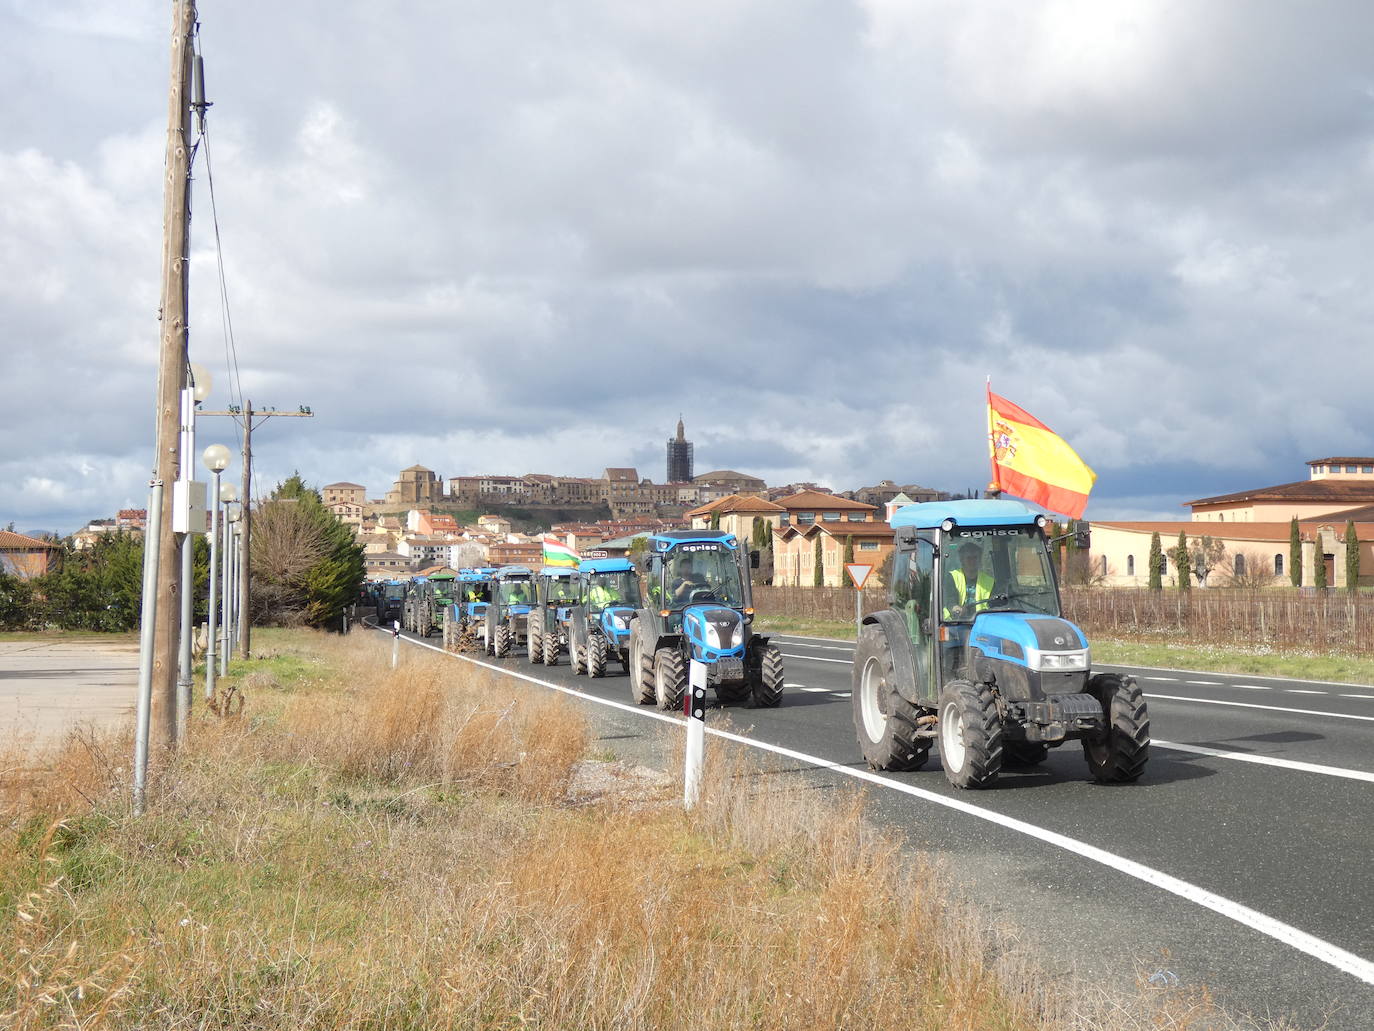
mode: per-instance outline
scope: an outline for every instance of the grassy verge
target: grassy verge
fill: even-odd
[[[856,640],[856,624],[851,620],[845,621],[822,619],[810,619],[769,615],[756,617],[755,628],[763,633],[836,638],[844,640]]]
[[[27,783],[5,786],[0,834],[0,1027],[31,1028],[745,1028],[1170,1029],[1236,1026],[1200,996],[1143,993],[1131,1003],[1078,992],[1031,969],[970,910],[952,901],[937,871],[861,820],[863,798],[820,799],[797,778],[772,777],[721,749],[713,751],[704,805],[685,815],[673,784],[619,790],[613,764],[587,760],[590,731],[573,703],[435,656],[410,651],[400,671],[389,670],[389,641],[264,633],[258,645],[269,653],[222,682],[243,690],[247,707],[233,719],[197,713],[186,745],[154,776],[147,814],[136,818],[128,811],[127,738],[76,737]],[[589,794],[588,779],[612,786]]]

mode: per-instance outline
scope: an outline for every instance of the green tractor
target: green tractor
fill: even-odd
[[[568,650],[569,630],[574,613],[584,602],[585,579],[576,567],[544,566],[534,578],[535,603],[529,615],[529,644],[527,652],[528,661],[533,665],[541,662],[546,666],[556,665],[560,653]]]
[[[977,500],[918,504],[899,508],[892,518],[895,546],[888,578],[890,608],[864,617],[853,663],[852,708],[860,748],[871,769],[918,770],[937,740],[946,779],[958,788],[986,787],[995,782],[1004,765],[1033,765],[1066,741],[1079,740],[1091,775],[1100,782],[1132,782],[1144,773],[1149,751],[1149,720],[1145,700],[1133,678],[1091,671],[1088,641],[1079,628],[1062,617],[1058,590],[1045,533],[1046,518],[1011,500]]]

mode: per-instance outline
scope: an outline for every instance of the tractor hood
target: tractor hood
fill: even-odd
[[[742,614],[736,610],[712,605],[690,605],[683,610],[682,619],[683,630],[691,643],[694,657],[702,661],[711,662],[722,658],[743,656],[746,639],[746,625]]]

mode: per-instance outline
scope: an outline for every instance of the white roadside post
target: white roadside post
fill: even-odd
[[[684,779],[684,807],[689,810],[695,807],[700,799],[704,760],[705,728],[705,713],[707,674],[706,664],[692,658],[689,667],[689,687],[686,693],[684,710],[687,718]]]
[[[221,607],[219,632],[223,643],[219,653],[220,677],[227,677],[233,638],[231,630],[233,622],[235,591],[237,587],[237,571],[235,567],[235,534],[238,518],[238,490],[232,482],[221,487],[221,499],[223,506],[221,564],[224,587],[223,594],[224,602]]]
[[[397,620],[393,620],[393,646],[391,668],[396,669],[398,664],[400,632],[400,622]]]
[[[161,534],[161,512],[164,490],[163,481],[155,479],[150,485],[151,492],[144,538],[143,577],[140,628],[140,666],[136,713],[135,751],[133,777],[133,810],[135,815],[142,815],[144,808],[149,747],[150,720],[152,707],[153,647],[156,619],[155,597],[160,567],[158,542]]]
[[[217,579],[217,567],[220,559],[219,552],[221,493],[221,478],[223,470],[229,465],[231,458],[228,448],[219,444],[212,444],[203,451],[202,460],[213,476],[210,498],[211,520],[210,539],[209,587],[205,689],[206,702],[213,700],[215,695],[216,655],[216,639],[219,597]]]
[[[845,565],[845,569],[854,585],[856,592],[856,637],[861,632],[862,618],[862,590],[865,582],[874,567],[868,564],[850,563]]]

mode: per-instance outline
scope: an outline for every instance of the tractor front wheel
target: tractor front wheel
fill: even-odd
[[[557,664],[560,648],[557,633],[547,632],[542,635],[542,658],[544,666],[553,666]]]
[[[585,651],[586,671],[591,678],[600,678],[605,676],[607,663],[607,651],[606,640],[600,633],[589,635]]]
[[[539,664],[542,654],[542,627],[535,621],[533,611],[527,619],[527,660],[532,665]]]
[[[965,681],[954,680],[947,683],[940,697],[939,710],[939,734],[941,760],[947,780],[956,788],[988,787],[995,781],[1002,766],[1003,754],[1002,730],[993,692],[986,684],[975,685]]]
[[[653,656],[645,647],[640,633],[636,632],[631,635],[629,665],[628,671],[632,698],[638,704],[650,704],[655,700],[654,683]]]
[[[782,654],[774,645],[770,644],[764,647],[758,679],[753,684],[752,697],[754,708],[771,708],[780,706],[784,688],[784,666]]]
[[[511,630],[508,624],[499,624],[495,630],[492,655],[501,659],[511,653]]]
[[[915,737],[920,711],[896,691],[894,666],[886,634],[877,626],[864,627],[856,649],[851,696],[854,723],[863,756],[870,768],[877,770],[906,771],[918,770],[926,763],[931,745],[929,740]]]
[[[1134,678],[1110,674],[1099,674],[1090,680],[1088,690],[1102,705],[1107,721],[1107,731],[1099,737],[1083,739],[1084,754],[1094,780],[1104,783],[1123,783],[1135,781],[1143,774],[1149,756],[1150,726],[1145,699]]]
[[[662,648],[657,651],[654,664],[654,695],[660,709],[667,711],[681,709],[685,692],[687,676],[682,654],[675,648]]]

